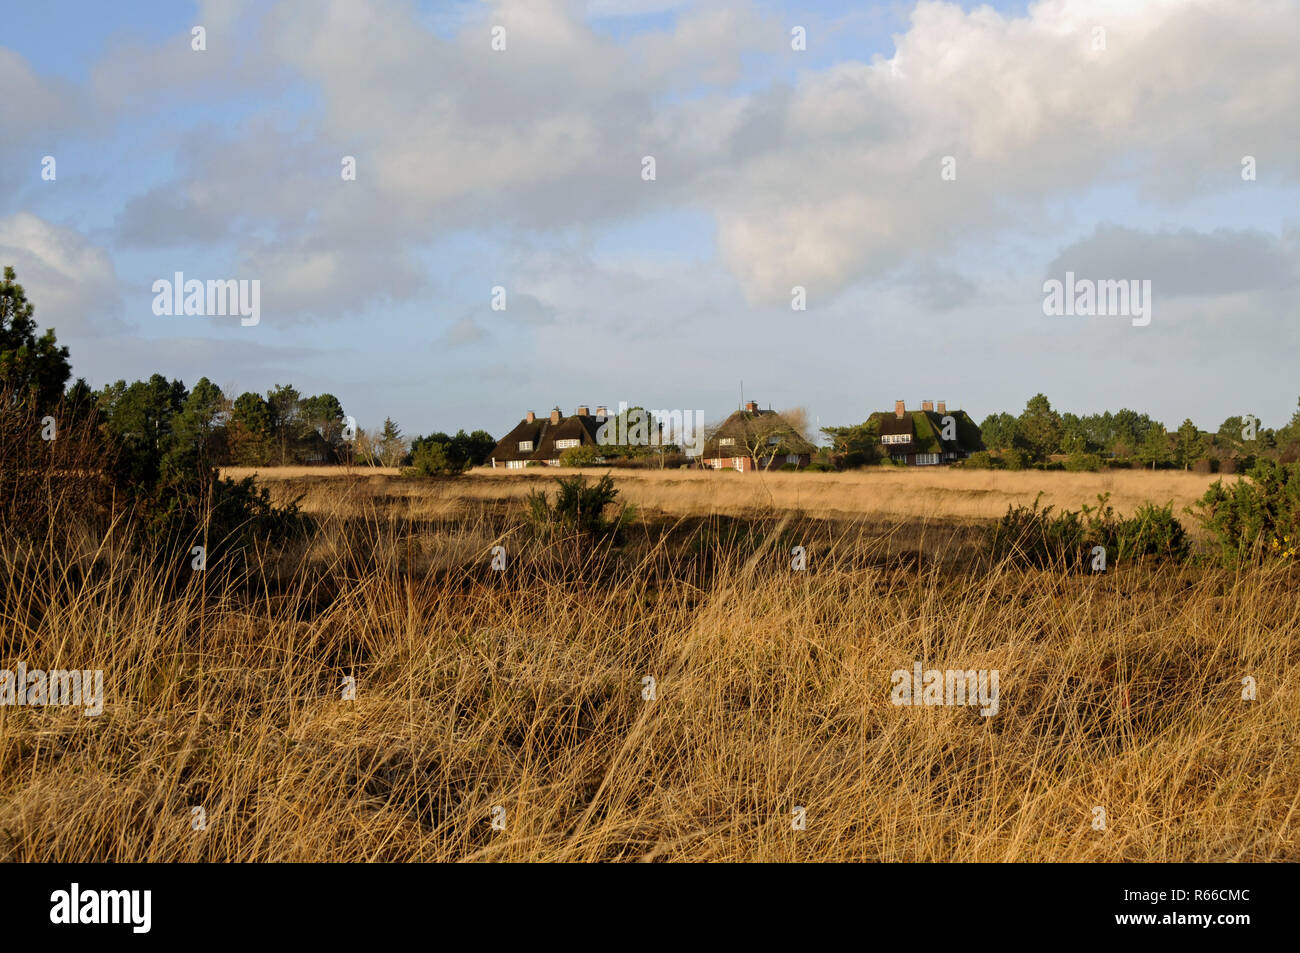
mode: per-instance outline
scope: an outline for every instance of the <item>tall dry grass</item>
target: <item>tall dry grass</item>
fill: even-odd
[[[368,481],[336,481],[312,538],[205,577],[183,555],[153,565],[106,536],[69,548],[8,545],[0,562],[0,666],[103,668],[108,699],[98,719],[70,709],[0,708],[0,858],[18,860],[1292,860],[1300,858],[1300,762],[1296,757],[1300,609],[1294,569],[1207,570],[1133,565],[1096,577],[980,563],[976,530],[950,521],[831,520],[777,506],[743,520],[718,515],[640,524],[624,545],[530,540],[510,492],[411,517],[410,501]],[[928,667],[1000,670],[1000,712],[986,719],[970,708],[909,708],[890,704],[890,673],[920,660]],[[808,570],[791,571],[789,548],[807,546]],[[507,547],[506,571],[489,570],[491,546]],[[357,678],[356,701],[340,699],[344,676]],[[807,808],[807,830],[791,830],[793,807]],[[1241,699],[1244,676],[1258,680],[1258,699]],[[192,807],[206,809],[207,830],[192,830]],[[655,677],[657,699],[642,699],[643,677]],[[492,830],[492,807],[505,808],[505,830]],[[1106,809],[1107,830],[1093,829],[1094,806]]]

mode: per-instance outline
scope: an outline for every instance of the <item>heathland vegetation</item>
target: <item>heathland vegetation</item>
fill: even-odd
[[[1216,480],[1191,472],[1042,473],[878,468],[843,474],[618,471],[606,480],[478,469],[459,479],[403,479],[404,452],[313,467],[323,443],[276,429],[277,411],[233,443],[299,466],[230,473],[231,419],[217,387],[155,379],[96,392],[70,378],[69,354],[37,329],[20,287],[0,286],[0,668],[103,670],[104,712],[0,703],[0,860],[1300,860],[1295,690],[1300,641],[1296,540],[1300,538],[1300,465],[1261,455],[1250,475]],[[1001,701],[993,718],[966,707],[904,708],[890,704],[890,672],[924,666],[1001,672]],[[427,471],[463,472],[473,441],[443,436]],[[1105,572],[1094,571],[1093,547],[1109,549]]]

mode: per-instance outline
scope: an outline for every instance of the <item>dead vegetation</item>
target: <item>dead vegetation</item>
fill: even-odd
[[[917,475],[900,472],[838,482],[833,502],[807,489],[822,475],[772,475],[766,509],[743,483],[708,474],[619,480],[642,513],[624,543],[529,537],[520,497],[535,481],[475,476],[448,484],[294,477],[319,525],[308,538],[259,556],[248,568],[192,572],[184,553],[152,566],[109,538],[84,533],[60,546],[7,546],[0,561],[0,666],[104,669],[105,713],[89,719],[73,708],[0,707],[0,859],[32,861],[523,860],[1207,861],[1300,859],[1299,603],[1296,570],[1283,565],[1239,571],[1135,564],[1095,576],[980,562],[975,513],[852,512],[859,493],[881,508]],[[1000,713],[987,719],[971,708],[892,706],[889,675],[918,661],[927,667],[1000,670]],[[952,494],[1020,476],[999,474],[925,476]],[[732,496],[675,515],[707,479]],[[506,570],[489,569],[494,545],[506,548]],[[793,546],[806,547],[807,570],[791,569]],[[795,806],[806,808],[806,830],[791,829]],[[1242,699],[1244,677],[1256,679],[1258,698]],[[204,807],[206,830],[193,830],[193,807]],[[1105,808],[1106,830],[1093,829],[1094,807]],[[355,678],[356,700],[343,700],[345,678]],[[493,829],[492,808],[504,808],[504,830]]]

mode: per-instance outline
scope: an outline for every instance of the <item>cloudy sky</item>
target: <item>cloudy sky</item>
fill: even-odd
[[[1270,427],[1287,421],[1300,393],[1300,0],[1046,0],[1036,3],[681,3],[670,0],[508,0],[492,3],[391,0],[50,3],[11,5],[0,42],[0,263],[15,265],[44,325],[71,347],[75,373],[95,385],[162,372],[191,384],[202,374],[236,392],[290,381],[306,393],[332,391],[364,426],[392,415],[408,433],[482,427],[499,436],[529,410],[629,402],[723,416],[745,395],[778,408],[802,405],[823,425],[857,422],[896,400],[944,399],[980,419],[1044,391],[1058,409],[1084,412],[1130,406],[1176,425],[1186,415],[1208,430],[1230,415],[1254,412]],[[1114,316],[1045,316],[1043,283],[1066,275],[1152,281],[1151,324]],[[196,279],[260,279],[262,319],[154,315],[152,283],[179,272]],[[793,287],[806,289],[806,311],[791,309]],[[343,156],[356,157],[355,181],[342,177]],[[192,50],[194,26],[204,27],[206,50]],[[491,308],[496,286],[506,289],[505,311]]]

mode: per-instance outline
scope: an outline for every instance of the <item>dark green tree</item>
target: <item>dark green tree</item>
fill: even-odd
[[[1014,441],[1014,445],[1025,452],[1034,462],[1045,461],[1049,455],[1059,452],[1063,430],[1061,418],[1051,407],[1049,400],[1041,392],[1029,400],[1024,411],[1017,420]]]
[[[327,393],[302,399],[299,404],[299,415],[303,424],[308,430],[315,431],[330,448],[337,448],[342,441],[345,416],[342,405],[334,395]]]
[[[300,416],[300,392],[290,385],[277,385],[268,391],[266,401],[270,419],[271,438],[275,449],[275,464],[283,466],[294,462],[299,443],[303,435],[303,425]]]
[[[12,404],[29,400],[39,409],[48,409],[60,399],[70,374],[69,353],[67,348],[58,345],[52,327],[37,338],[33,306],[27,299],[22,285],[16,283],[14,269],[6,265],[0,285],[0,388]]]
[[[270,409],[266,401],[259,393],[245,392],[234,401],[227,426],[227,441],[231,462],[241,466],[265,466],[271,463],[274,444]]]
[[[1205,441],[1193,422],[1188,418],[1183,421],[1176,434],[1174,446],[1174,459],[1176,464],[1187,470],[1198,461],[1204,457],[1206,452]]]
[[[982,440],[986,448],[990,450],[1000,450],[1007,449],[1013,446],[1015,435],[1016,418],[1008,413],[1002,412],[989,415],[980,426]]]
[[[106,429],[118,442],[120,450],[118,457],[119,475],[128,485],[137,489],[156,485],[161,475],[163,457],[171,449],[174,418],[180,411],[188,395],[181,380],[169,381],[160,374],[155,374],[147,381],[137,381],[129,385],[121,380],[101,391],[101,405],[106,417]]]
[[[163,467],[179,471],[203,470],[215,467],[224,457],[226,430],[225,398],[219,387],[203,376],[185,399],[173,422],[170,445],[164,458]]]
[[[1163,424],[1156,424],[1148,429],[1142,443],[1137,449],[1137,458],[1144,464],[1150,464],[1153,470],[1158,466],[1168,462],[1170,456],[1168,434]]]

